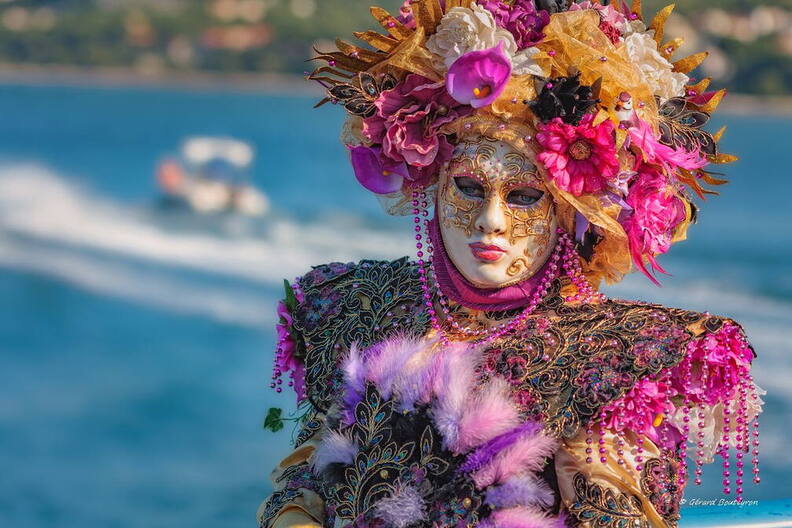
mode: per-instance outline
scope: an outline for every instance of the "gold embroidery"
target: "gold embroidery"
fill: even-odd
[[[650,528],[650,523],[643,513],[640,499],[635,496],[622,493],[614,489],[589,482],[582,473],[577,473],[574,477],[573,482],[575,493],[575,502],[569,506],[569,511],[579,521],[587,524],[593,528]]]
[[[653,505],[658,514],[662,516],[670,527],[676,527],[680,518],[680,504],[684,491],[684,486],[679,477],[679,468],[680,464],[677,455],[669,450],[664,450],[661,458],[651,458],[646,461],[640,479],[641,490]]]

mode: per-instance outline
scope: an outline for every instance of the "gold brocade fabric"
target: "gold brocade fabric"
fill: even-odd
[[[260,505],[257,516],[259,526],[269,528],[322,527],[324,519],[324,500],[318,488],[312,485],[312,475],[309,465],[309,461],[321,439],[320,429],[324,427],[318,416],[308,421],[300,435],[305,437],[301,444],[299,438],[295,449],[274,468],[270,477],[274,490],[271,496]]]
[[[586,435],[582,434],[564,442],[555,457],[555,466],[561,499],[566,509],[581,522],[580,526],[587,528],[663,528],[676,525],[679,518],[678,507],[681,492],[676,483],[676,472],[671,475],[672,489],[666,490],[666,496],[662,497],[656,492],[653,479],[668,464],[675,472],[679,465],[672,454],[661,452],[655,444],[645,439],[642,444],[643,452],[639,455],[635,437],[629,435],[622,438],[624,446],[623,464],[618,464],[618,460],[612,456],[618,449],[616,436],[609,432],[604,433],[605,447],[610,455],[605,463],[600,462],[597,453],[599,445],[597,431],[593,447],[594,455],[586,454]],[[590,463],[585,460],[589,455],[595,459]],[[641,463],[635,460],[638,456],[642,457]]]

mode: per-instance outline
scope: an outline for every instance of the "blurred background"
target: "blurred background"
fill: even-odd
[[[286,451],[291,429],[275,435],[261,429],[268,406],[290,406],[291,396],[277,396],[269,389],[275,305],[283,283],[322,262],[395,257],[411,252],[407,221],[384,217],[374,199],[356,184],[337,136],[343,117],[340,108],[311,109],[320,92],[301,79],[313,46],[326,50],[334,38],[370,26],[366,8],[371,0],[1,0],[0,5],[0,331],[0,527],[253,526],[256,507],[269,493],[268,471]],[[688,37],[687,52],[709,49],[712,56],[701,73],[733,91],[712,126],[729,125],[723,150],[740,154],[743,160],[726,168],[732,183],[703,205],[699,227],[662,262],[672,273],[659,289],[635,275],[608,293],[732,316],[743,322],[758,352],[756,379],[768,392],[763,423],[763,485],[749,488],[745,498],[766,501],[791,496],[788,432],[792,417],[792,361],[789,332],[792,322],[792,174],[789,161],[792,132],[792,0],[680,0],[666,33]],[[688,498],[719,498],[720,468],[710,466],[705,487],[689,489]],[[384,0],[379,4],[395,12],[400,1]]]

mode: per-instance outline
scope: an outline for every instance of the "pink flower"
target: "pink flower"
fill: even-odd
[[[727,322],[717,332],[709,333],[689,342],[687,348],[687,360],[672,371],[670,379],[677,394],[688,394],[694,404],[705,403],[711,405],[722,403],[726,404],[731,401],[744,378],[747,374],[754,355],[740,327]],[[691,384],[687,386],[684,382],[688,368],[692,368]]]
[[[681,168],[693,171],[701,168],[708,164],[708,160],[697,151],[689,152],[680,147],[676,149],[662,143],[650,124],[640,119],[635,118],[629,130],[629,145],[636,147],[641,150],[645,162],[662,166],[671,172],[676,168]]]
[[[496,46],[486,50],[469,52],[463,55],[452,64],[447,74],[447,84],[448,92],[457,102],[477,108],[481,108],[492,104],[505,89],[509,81],[511,73],[511,62],[504,50],[504,45],[502,41]]]
[[[618,400],[612,403],[605,408],[606,417],[604,423],[605,428],[622,433],[627,430],[635,433],[647,435],[651,438],[655,438],[657,430],[654,425],[655,421],[659,415],[667,415],[674,411],[674,407],[670,400],[672,394],[670,385],[664,381],[651,381],[645,379],[637,382],[629,392]]]
[[[649,261],[653,270],[666,273],[657,262],[655,256],[667,252],[671,245],[675,229],[686,218],[686,210],[683,202],[673,191],[665,177],[652,166],[644,165],[635,181],[631,186],[626,201],[633,210],[631,215],[622,223],[627,234],[631,253],[636,266],[655,283],[660,284],[646,268],[644,258]]]
[[[377,113],[364,121],[363,134],[371,141],[382,146],[382,153],[389,159],[399,163],[404,162],[417,170],[411,170],[407,179],[426,178],[426,171],[419,169],[435,168],[439,157],[448,153],[451,148],[446,137],[438,131],[444,125],[466,115],[473,110],[469,107],[461,107],[447,92],[443,83],[435,83],[419,75],[411,74],[392,90],[384,91],[376,101]]]
[[[608,119],[596,127],[592,126],[594,114],[587,114],[577,126],[564,123],[560,118],[556,118],[540,127],[535,139],[544,148],[538,157],[548,170],[551,178],[559,188],[576,196],[602,191],[610,181],[615,179],[619,171],[619,163],[615,147],[614,126]]]
[[[622,35],[620,31],[614,26],[606,21],[602,20],[599,25],[600,30],[608,37],[612,44],[616,45],[621,41]]]
[[[605,23],[621,33],[626,27],[629,22],[626,16],[611,5],[605,5],[589,0],[584,0],[583,2],[571,4],[569,11],[578,11],[588,9],[593,9],[597,11],[600,16],[601,22]],[[602,25],[599,26],[602,30]]]
[[[399,10],[400,14],[397,18],[399,22],[403,24],[406,28],[411,29],[416,29],[416,22],[410,6],[413,0],[405,0]]]
[[[519,51],[534,46],[544,38],[542,31],[550,22],[550,16],[548,12],[543,10],[537,10],[533,0],[516,0],[510,5],[501,0],[479,0],[478,4],[492,13],[498,26],[507,29],[514,37]]]
[[[277,306],[277,314],[279,317],[279,321],[276,325],[276,333],[278,340],[275,359],[275,370],[284,373],[293,372],[294,388],[300,402],[305,399],[305,387],[304,383],[305,373],[304,366],[301,360],[296,357],[297,345],[295,340],[291,333],[291,328],[293,324],[293,319],[289,310],[284,301],[280,301]],[[291,287],[299,304],[304,301],[304,296],[299,288],[296,285]]]

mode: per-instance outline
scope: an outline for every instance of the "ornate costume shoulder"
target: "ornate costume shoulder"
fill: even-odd
[[[357,263],[334,263],[315,267],[296,282],[301,299],[292,314],[293,318],[292,332],[297,335],[303,348],[302,360],[305,371],[306,396],[318,410],[327,410],[341,382],[338,370],[340,358],[344,357],[353,343],[365,348],[393,334],[421,335],[428,330],[428,321],[422,309],[422,296],[416,265],[405,257],[394,261],[363,260]]]
[[[683,369],[694,363],[718,361],[713,356],[719,354],[734,355],[744,364],[750,365],[753,355],[742,328],[731,319],[693,311],[634,301],[612,300],[591,304],[568,304],[558,296],[548,303],[548,315],[536,317],[521,333],[505,340],[490,354],[487,367],[493,372],[505,376],[522,394],[520,399],[528,402],[556,436],[567,438],[574,437],[580,429],[598,418],[603,410],[627,396],[643,383],[663,383],[684,377]]]

